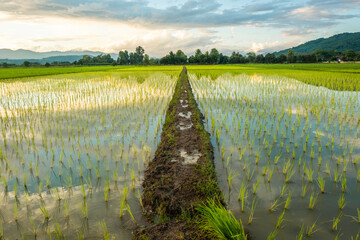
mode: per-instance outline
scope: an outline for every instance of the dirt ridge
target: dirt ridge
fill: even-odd
[[[154,158],[149,164],[144,175],[142,202],[145,216],[153,225],[139,230],[135,233],[133,239],[211,239],[196,224],[197,213],[194,207],[210,198],[216,199],[223,203],[223,196],[217,183],[213,160],[213,149],[210,140],[210,136],[204,128],[203,123],[204,118],[198,107],[193,94],[185,66],[180,74],[173,97],[169,105],[161,137],[161,141],[155,154]]]

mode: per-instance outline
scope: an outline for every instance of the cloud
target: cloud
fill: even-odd
[[[353,15],[340,14],[338,9],[356,8],[360,7],[358,1],[354,0],[337,1],[333,0],[312,0],[304,3],[296,2],[287,2],[277,0],[261,3],[255,2],[239,8],[233,8],[230,6],[221,4],[214,0],[189,0],[179,4],[162,9],[151,7],[148,1],[136,0],[132,1],[122,0],[93,1],[95,0],[82,1],[78,0],[73,1],[67,0],[63,1],[59,0],[29,0],[24,2],[19,0],[7,1],[9,0],[0,0],[0,11],[10,13],[14,15],[18,18],[26,18],[30,16],[40,17],[49,15],[76,18],[86,18],[119,21],[154,28],[199,28],[228,26],[249,25],[271,26],[276,27],[287,28],[293,26],[308,26],[308,20],[317,20],[312,22],[313,28],[322,27],[338,20],[357,17]],[[331,22],[326,22],[331,18]]]
[[[198,48],[203,49],[214,44],[219,40],[217,37],[199,32],[194,33],[190,33],[187,31],[180,31],[172,32],[164,30],[154,33],[150,33],[146,35],[138,36],[138,35],[126,40],[122,41],[119,44],[107,46],[108,51],[115,52],[119,50],[133,50],[139,45],[143,46],[145,50],[150,48],[150,50],[145,52],[151,56],[158,56],[158,57],[166,55],[170,51],[175,51],[179,49],[183,50],[187,54],[191,54]]]
[[[314,33],[314,31],[313,29],[309,29],[305,28],[293,27],[295,28],[289,28],[291,29],[284,30],[282,35],[285,37],[304,37],[310,35]]]
[[[331,18],[332,14],[331,14],[326,10],[318,8],[320,7],[312,6],[309,6],[305,7],[297,8],[292,11],[291,12],[292,15],[297,15],[298,18],[303,19],[314,19]]]
[[[120,49],[127,49],[132,51],[136,46],[140,45],[147,49],[152,56],[161,56],[172,50],[182,49],[187,53],[192,53],[196,48],[209,49],[213,47],[227,51],[239,49],[243,51],[251,50],[261,52],[276,48],[287,42],[296,40],[301,42],[305,38],[309,39],[324,29],[328,30],[339,24],[349,20],[360,19],[355,13],[360,10],[359,0],[307,0],[303,1],[277,0],[248,1],[240,3],[232,1],[227,4],[219,0],[181,0],[167,1],[166,5],[162,5],[160,0],[153,4],[148,0],[29,0],[25,1],[15,0],[0,0],[0,25],[6,38],[2,39],[4,46],[14,48],[20,46],[33,49],[50,50],[56,46],[67,49],[83,47],[89,49],[116,52]],[[256,37],[246,36],[249,32],[238,32],[237,29],[257,28]],[[277,33],[276,39],[260,39],[271,34],[265,30],[271,30],[272,37]],[[229,33],[224,37],[225,27]],[[249,42],[254,44],[249,46]]]
[[[252,43],[252,47],[247,51],[251,51],[254,52],[258,54],[272,53],[273,52],[278,51],[298,45],[300,43],[296,40],[291,40],[293,41],[288,41],[284,42],[280,41],[268,42],[263,42],[259,43],[255,42]]]

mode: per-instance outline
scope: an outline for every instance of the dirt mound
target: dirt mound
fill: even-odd
[[[216,175],[213,163],[213,150],[210,140],[209,133],[206,132],[203,125],[203,115],[199,110],[196,102],[194,98],[185,67],[179,77],[174,94],[168,109],[161,137],[161,141],[154,158],[149,164],[144,176],[142,201],[144,208],[144,213],[150,222],[154,222],[155,218],[163,222],[138,231],[134,236],[135,240],[147,236],[143,239],[204,239],[205,234],[190,220],[183,220],[185,215],[187,219],[191,219],[196,215],[195,207],[210,198],[218,199],[223,202],[223,197],[216,181]],[[199,238],[201,234],[203,237]]]

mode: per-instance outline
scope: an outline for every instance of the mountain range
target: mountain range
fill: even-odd
[[[45,64],[47,62],[51,63],[56,61],[57,62],[73,62],[81,59],[84,55],[95,56],[102,54],[107,54],[102,52],[96,51],[63,51],[65,52],[60,51],[38,52],[27,50],[21,49],[17,50],[5,49],[0,49],[0,63],[5,62],[12,64],[21,64],[25,61],[33,62],[37,62],[41,64]],[[113,59],[117,59],[118,55],[117,53],[109,53]]]
[[[21,64],[25,61],[33,62],[37,62],[41,64],[56,62],[73,62],[79,60],[85,55],[96,56],[105,53],[97,51],[63,51],[37,52],[29,50],[25,50],[21,49],[17,50],[4,49],[0,49],[0,63],[6,62],[10,64]],[[343,52],[349,50],[360,51],[360,32],[355,33],[346,33],[338,34],[328,38],[321,38],[307,42],[298,46],[282,50],[283,51],[274,52],[276,56],[287,53],[291,49],[298,54],[309,54],[314,51],[319,50],[325,50],[330,51],[335,50],[339,52]],[[119,58],[117,53],[111,53],[111,57],[115,59]]]
[[[355,33],[344,33],[335,35],[328,38],[321,38],[307,42],[298,46],[283,50],[275,53],[276,57],[282,54],[286,54],[291,48],[295,53],[302,54],[309,54],[317,50],[325,50],[330,51],[335,50],[339,52],[344,52],[348,50],[353,50],[356,52],[360,52],[360,32]]]

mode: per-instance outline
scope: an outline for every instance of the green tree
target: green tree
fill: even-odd
[[[280,63],[285,63],[287,59],[287,58],[285,54],[281,54],[277,59],[277,62]]]
[[[211,49],[209,56],[209,57],[210,62],[208,63],[214,64],[218,64],[220,61],[220,56],[219,52],[216,48],[212,48],[214,49]]]
[[[23,65],[26,67],[29,67],[30,66],[30,62],[28,61],[24,61]]]
[[[160,59],[160,63],[166,65],[171,65],[175,64],[175,55],[172,50],[171,52],[170,50],[169,54]]]
[[[337,55],[337,52],[333,51],[321,50],[317,50],[313,52],[310,54],[314,54],[316,58],[317,63],[318,62],[322,62],[331,60],[333,57]]]
[[[187,56],[180,50],[178,50],[175,55],[174,65],[175,64],[186,64],[187,62]]]
[[[228,64],[229,62],[229,57],[224,55],[221,53],[220,54],[220,59],[219,64]]]
[[[193,55],[189,57],[188,62],[191,64],[196,63],[196,60],[195,55],[194,57]]]
[[[360,52],[358,52],[356,56],[356,61],[360,61]]]
[[[293,50],[292,49],[288,51],[286,56],[287,58],[287,62],[290,63],[294,63],[295,61],[295,54]]]
[[[255,62],[258,63],[264,63],[265,61],[265,57],[261,54],[260,54],[256,56]]]
[[[136,54],[131,52],[129,55],[129,64],[133,65],[137,64],[137,55]]]
[[[265,63],[271,64],[269,63],[276,63],[276,58],[275,54],[271,53],[267,53],[265,56]]]
[[[234,52],[236,51],[232,52],[232,55],[228,58],[228,62],[233,64],[240,63],[245,63],[246,61],[245,57],[243,56],[238,52]]]
[[[209,56],[209,52],[207,51],[206,50],[205,55],[204,53],[201,57],[201,62],[202,64],[206,64],[210,63],[209,58],[210,60]]]
[[[316,63],[317,61],[316,54],[314,53],[310,53],[312,54],[302,54],[299,56],[298,57],[298,61],[302,63]]]
[[[129,54],[127,50],[123,51],[121,51],[119,52],[118,63],[121,65],[128,65],[129,63]]]
[[[135,54],[136,60],[136,64],[140,64],[142,63],[145,51],[144,48],[143,48],[140,46],[137,47],[136,48],[135,52],[136,56]]]
[[[248,61],[251,63],[255,62],[256,56],[257,55],[253,52],[249,52],[247,53],[248,59]]]
[[[50,67],[50,63],[46,62],[45,65],[45,67]]]
[[[88,55],[84,55],[83,58],[78,61],[80,65],[88,65],[92,63],[92,58]]]
[[[346,61],[355,61],[356,57],[356,52],[352,50],[348,50],[346,51],[345,51],[343,60],[344,59]]]
[[[200,49],[197,49],[195,53],[194,59],[195,61],[195,63],[201,63],[203,58],[203,55]]]
[[[150,58],[149,63],[151,65],[159,65],[160,64],[160,60],[155,58]]]
[[[143,60],[143,62],[145,65],[149,65],[150,62],[149,55],[145,54]]]

